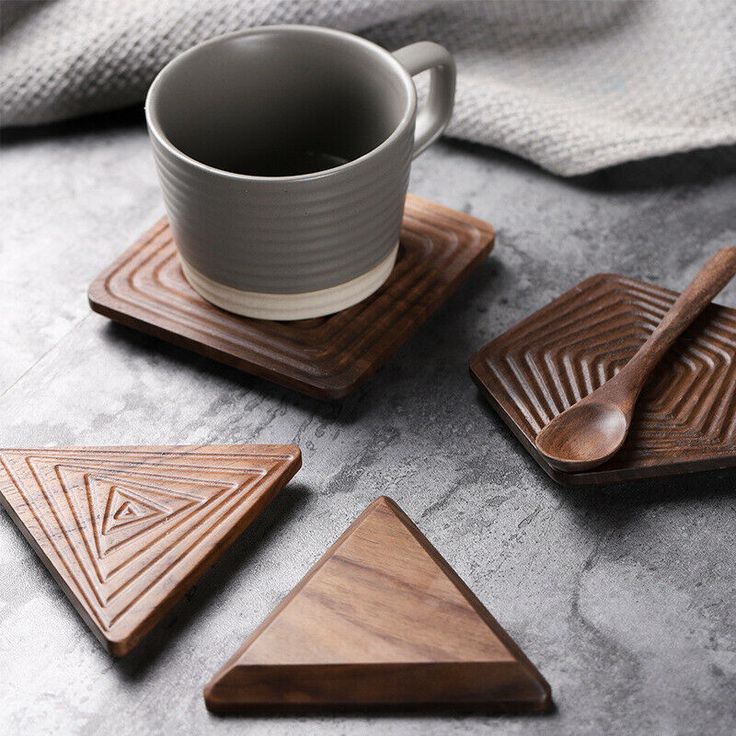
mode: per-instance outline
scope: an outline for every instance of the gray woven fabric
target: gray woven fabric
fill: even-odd
[[[459,72],[456,108],[449,135],[507,149],[564,176],[583,173],[628,160],[736,142],[736,4],[731,0],[562,0],[555,2],[512,0],[437,3],[430,0],[82,0],[57,0],[43,3],[12,2],[4,4],[0,56],[0,111],[2,126],[43,123],[139,102],[157,71],[173,56],[203,39],[250,26],[286,22],[319,24],[358,32],[391,49],[415,40],[430,39],[444,44],[457,56]]]

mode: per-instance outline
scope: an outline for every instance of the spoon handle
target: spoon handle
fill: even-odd
[[[656,328],[634,356],[620,373],[626,372],[627,382],[630,388],[641,389],[651,371],[674,341],[694,320],[700,313],[736,274],[736,247],[727,247],[719,250],[708,260],[689,285],[680,295]]]

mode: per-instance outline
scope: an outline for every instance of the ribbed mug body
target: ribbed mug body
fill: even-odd
[[[393,55],[368,41],[346,33],[317,27],[273,26],[230,34],[198,45],[171,61],[152,83],[146,102],[146,117],[165,205],[185,276],[198,293],[218,306],[251,317],[288,320],[321,316],[351,306],[377,290],[389,276],[396,258],[411,161],[416,151],[415,131],[417,99],[412,77]],[[321,170],[282,175],[265,175],[244,165],[241,148],[262,165],[280,156],[282,139],[286,157],[295,140],[330,144],[353,153],[336,157],[337,165]]]
[[[347,166],[321,172],[313,177],[260,178],[234,177],[224,172],[194,166],[152,136],[154,156],[162,187],[164,200],[175,241],[184,261],[209,279],[240,290],[276,294],[294,294],[317,291],[341,285],[374,269],[394,252],[398,242],[410,167],[413,139],[413,124],[385,147]]]

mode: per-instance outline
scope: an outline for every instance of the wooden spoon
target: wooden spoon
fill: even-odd
[[[556,417],[540,432],[535,441],[537,449],[553,467],[566,471],[581,471],[600,465],[612,457],[621,447],[628,433],[637,399],[648,377],[663,355],[675,340],[722,289],[736,273],[736,246],[718,250],[707,262],[686,289],[677,299],[660,323],[633,357],[614,377]]]

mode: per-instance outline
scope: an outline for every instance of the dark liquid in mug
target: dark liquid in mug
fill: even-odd
[[[237,166],[229,169],[235,173],[247,175],[273,177],[302,175],[327,170],[347,163],[348,159],[343,157],[323,152],[308,150],[304,151],[294,150],[285,150],[278,152],[273,152],[267,157],[260,157],[238,162]]]

